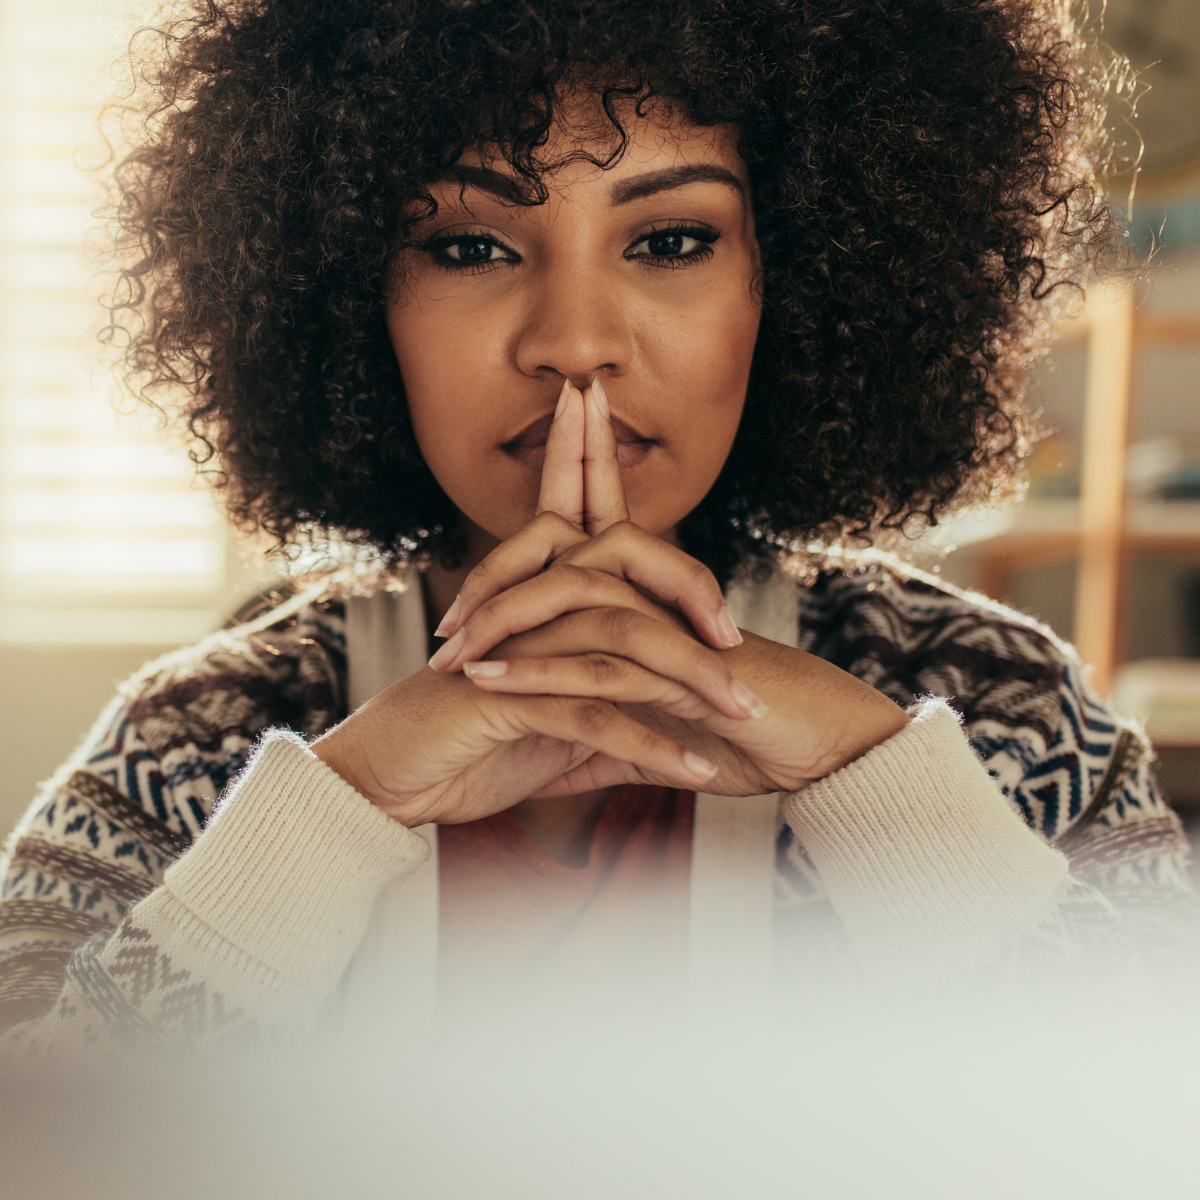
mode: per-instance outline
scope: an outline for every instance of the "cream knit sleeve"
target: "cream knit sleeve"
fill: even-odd
[[[936,979],[979,959],[1041,914],[1068,878],[1068,861],[1036,836],[1013,810],[973,752],[955,714],[942,699],[926,699],[905,729],[849,765],[786,799],[782,816],[804,845],[845,928],[850,947],[867,975],[880,982]]]
[[[418,866],[429,853],[423,838],[385,816],[312,754],[297,735],[277,730],[269,733],[205,830],[166,871],[161,885],[132,907],[111,935],[101,933],[77,950],[68,964],[64,989],[48,1015],[12,1029],[6,1037],[8,1048],[58,1052],[112,1038],[146,1043],[161,1039],[217,1041],[270,1029],[299,1031],[314,1026],[362,937],[379,892],[389,880]]]

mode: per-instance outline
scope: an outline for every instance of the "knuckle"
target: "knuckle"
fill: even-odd
[[[623,676],[624,671],[620,661],[608,655],[598,652],[591,652],[583,656],[585,666],[594,681],[602,685],[615,683]]]
[[[597,535],[595,540],[614,543],[618,546],[636,539],[636,528],[627,518],[618,520],[605,528],[602,532]]]
[[[706,589],[720,590],[715,577],[709,568],[697,560],[691,558],[689,568],[689,573],[694,584],[698,587]]]
[[[559,568],[564,572],[562,578],[572,597],[583,599],[599,595],[607,595],[611,593],[610,585],[613,578],[604,572],[580,564],[568,563]]]
[[[640,616],[635,610],[621,607],[603,609],[601,620],[604,631],[618,643],[623,645],[633,638],[641,622]]]
[[[593,539],[580,535],[578,531],[574,529],[572,540],[561,548],[554,556],[549,565],[565,565],[581,561],[585,561],[592,547]]]
[[[551,541],[577,533],[579,529],[566,518],[553,510],[546,510],[534,518],[530,528],[536,528],[539,535]]]
[[[642,753],[649,755],[657,753],[670,746],[669,740],[657,732],[638,722],[633,722],[637,727],[636,735],[638,744]]]
[[[552,569],[559,573],[558,578],[570,586],[579,587],[585,586],[590,582],[593,572],[588,568],[569,561],[564,562],[560,559],[555,561]]]
[[[495,565],[490,555],[480,562],[468,575],[464,585],[464,589],[469,585],[478,586],[485,582],[494,571]]]
[[[611,726],[615,713],[611,706],[603,701],[593,700],[584,700],[577,705],[575,711],[575,719],[577,727],[584,733],[597,734],[603,732]]]

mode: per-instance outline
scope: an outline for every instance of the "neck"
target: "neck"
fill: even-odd
[[[461,557],[451,561],[449,565],[436,554],[423,575],[422,580],[428,631],[430,636],[440,623],[469,574],[499,544],[499,540],[463,516],[459,529],[460,536],[465,540],[465,549]]]

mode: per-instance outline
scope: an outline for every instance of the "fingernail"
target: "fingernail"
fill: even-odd
[[[448,637],[456,627],[461,610],[461,600],[456,597],[442,619],[434,633],[435,637]]]
[[[472,679],[496,678],[505,674],[509,668],[509,663],[502,661],[479,661],[464,663],[463,668],[463,673]]]
[[[562,414],[565,409],[571,386],[569,379],[565,380],[559,397],[554,415],[554,419],[558,419]]]
[[[683,755],[683,763],[688,772],[698,779],[705,781],[713,777],[717,771],[717,767],[706,759],[689,751],[685,751]]]
[[[465,640],[465,634],[463,630],[459,630],[441,647],[429,659],[428,665],[435,670],[444,670],[454,661],[461,649]]]
[[[608,399],[598,375],[592,382],[591,386],[592,392],[596,402],[597,407],[603,416],[611,419],[611,416]]]
[[[738,680],[734,680],[731,686],[731,693],[736,703],[745,710],[748,716],[752,718],[759,718],[763,716],[769,711],[768,707],[757,698],[754,693]]]
[[[743,638],[734,621],[728,609],[723,605],[716,619],[718,630],[728,647],[734,647],[743,644]]]

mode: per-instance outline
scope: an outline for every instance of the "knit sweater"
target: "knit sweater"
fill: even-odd
[[[388,819],[312,755],[305,744],[347,714],[346,600],[310,592],[255,620],[152,663],[126,684],[74,756],[41,791],[8,842],[0,909],[0,1022],[10,1049],[54,1053],[108,1039],[148,1044],[312,1029],[325,1019],[363,955],[399,959],[429,934],[401,885],[429,872],[429,839]],[[906,729],[841,770],[798,793],[771,799],[770,902],[762,917],[775,988],[812,976],[814,955],[841,954],[873,980],[1047,961],[1112,964],[1133,945],[1146,963],[1170,962],[1191,935],[1196,907],[1180,823],[1155,791],[1143,737],[1091,694],[1073,650],[1029,618],[885,562],[855,572],[822,574],[810,588],[779,580],[740,601],[744,613],[785,602],[793,643],[859,677],[915,714]],[[723,896],[737,893],[736,877],[693,904],[693,919],[721,921]],[[398,914],[383,941],[367,930],[388,904]],[[740,809],[724,800],[735,842]],[[719,827],[705,844],[725,851]],[[693,871],[704,874],[699,841]]]

